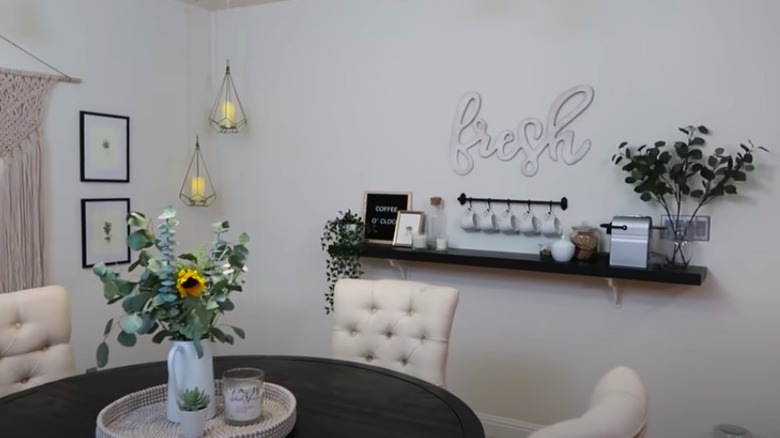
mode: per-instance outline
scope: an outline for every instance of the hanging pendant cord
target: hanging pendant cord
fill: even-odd
[[[63,82],[76,83],[80,83],[81,79],[72,77],[66,74],[45,61],[38,57],[1,34],[0,33],[0,38],[41,63],[45,65],[56,72],[60,74],[59,80]]]

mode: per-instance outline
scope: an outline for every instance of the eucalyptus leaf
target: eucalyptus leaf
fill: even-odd
[[[120,345],[127,347],[132,347],[137,343],[137,338],[135,334],[122,331],[118,333],[117,340]]]
[[[127,315],[120,319],[119,324],[123,331],[127,333],[135,333],[143,326],[143,321],[140,316],[134,314],[130,314],[132,315]]]
[[[98,368],[102,368],[106,366],[108,362],[109,352],[109,348],[106,342],[101,342],[98,347],[96,351],[96,362]]]
[[[108,336],[113,326],[114,320],[113,318],[110,318],[107,322],[104,329],[104,337]]]
[[[240,339],[245,339],[245,331],[242,329],[238,327],[230,325],[232,329]]]
[[[250,243],[250,238],[248,234],[246,233],[241,233],[238,238],[239,243],[244,246],[248,245],[249,241]]]
[[[148,221],[145,215],[139,212],[133,211],[129,215],[127,220],[128,224],[135,227],[146,228],[148,225]]]
[[[176,211],[174,207],[170,205],[165,208],[163,212],[158,218],[161,220],[171,219],[175,217],[176,215]]]

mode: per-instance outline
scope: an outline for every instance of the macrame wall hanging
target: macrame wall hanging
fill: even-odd
[[[44,275],[44,237],[41,204],[41,164],[42,146],[44,142],[42,117],[51,90],[57,82],[77,83],[81,81],[66,75],[0,34],[1,38],[60,74],[52,75],[0,68],[0,293],[43,286],[45,282]]]

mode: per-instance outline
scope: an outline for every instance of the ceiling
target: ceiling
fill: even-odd
[[[227,9],[228,3],[226,0],[179,0],[189,4],[193,4],[204,8],[213,11]],[[269,3],[277,1],[284,1],[282,0],[229,0],[229,3],[230,8],[241,7]]]

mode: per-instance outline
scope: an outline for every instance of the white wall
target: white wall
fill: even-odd
[[[230,56],[239,91],[251,117],[248,131],[220,141],[223,204],[233,224],[253,235],[249,286],[234,315],[252,336],[228,352],[328,355],[330,320],[322,309],[326,286],[319,238],[324,222],[344,209],[360,210],[364,190],[412,190],[415,208],[423,209],[429,195],[445,196],[454,246],[535,252],[536,241],[498,236],[469,237],[455,228],[453,218],[463,210],[453,199],[463,191],[475,196],[553,198],[568,196],[572,208],[560,215],[568,227],[584,219],[597,224],[621,213],[660,214],[660,210],[638,200],[609,160],[620,141],[643,142],[679,138],[678,125],[705,124],[713,130],[710,147],[735,146],[749,138],[774,150],[760,157],[759,180],[744,187],[745,196],[713,205],[712,242],[697,245],[696,262],[711,269],[706,284],[698,288],[622,281],[624,308],[614,309],[605,280],[423,264],[412,265],[411,279],[453,285],[461,290],[449,364],[448,387],[478,411],[538,423],[548,423],[582,413],[597,377],[618,363],[632,366],[642,374],[651,395],[650,437],[706,437],[717,423],[733,422],[763,434],[780,433],[776,409],[780,405],[778,296],[771,271],[778,263],[776,221],[780,191],[776,154],[780,66],[773,49],[780,39],[775,21],[780,5],[772,0],[595,1],[294,0],[218,13],[216,40],[228,39],[231,45],[217,44],[216,60]],[[573,124],[579,139],[591,138],[594,146],[584,160],[571,167],[542,158],[539,174],[531,179],[520,175],[517,162],[478,159],[473,173],[459,177],[449,167],[446,149],[457,100],[469,89],[483,93],[483,114],[492,133],[513,128],[525,117],[546,117],[550,103],[562,90],[584,82],[597,90],[593,106]],[[397,276],[381,262],[371,262],[370,278]]]
[[[193,147],[196,133],[204,128],[199,121],[205,119],[202,93],[192,93],[191,89],[202,90],[209,77],[206,65],[209,39],[209,14],[201,9],[174,2],[149,0],[0,0],[0,32],[64,72],[83,79],[82,84],[60,84],[53,90],[45,124],[47,144],[44,165],[44,212],[46,216],[46,251],[47,281],[68,287],[71,294],[73,321],[72,338],[78,366],[82,369],[95,366],[95,350],[102,337],[103,326],[109,317],[121,315],[121,307],[105,305],[100,282],[88,269],[81,269],[80,198],[131,197],[131,207],[155,216],[168,204],[177,204],[183,220],[180,237],[184,246],[192,239],[195,226],[208,224],[217,210],[189,210],[178,202],[178,193]],[[129,183],[79,183],[79,114],[83,110],[130,116],[131,175]],[[120,347],[113,338],[110,366],[162,359],[166,347],[152,348],[147,340],[131,350]],[[48,72],[47,68],[0,40],[0,67]],[[206,227],[200,235],[208,234]]]

